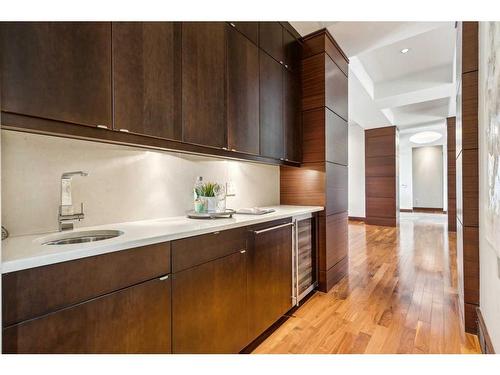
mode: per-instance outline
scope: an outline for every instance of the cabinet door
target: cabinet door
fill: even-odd
[[[326,76],[325,83],[325,88],[326,106],[346,121],[348,120],[348,78],[336,64],[331,60],[329,56],[325,56],[325,72]]]
[[[170,298],[171,290],[170,279],[163,280],[154,279],[65,309],[3,329],[3,353],[93,353],[97,354],[112,353],[169,353],[171,349],[171,302]]]
[[[234,21],[229,23],[229,24],[237,30],[244,35],[256,45],[258,45],[259,41],[259,22],[238,22]]]
[[[283,68],[283,121],[284,135],[285,157],[286,160],[301,162],[301,122],[300,99],[300,83],[299,76]]]
[[[176,120],[176,97],[177,77],[180,72],[180,63],[176,65],[175,26],[173,22],[117,22],[112,24],[113,30],[113,79],[114,101],[114,129],[125,129],[131,132],[158,137],[173,139],[180,139],[181,135],[180,126]]]
[[[2,111],[77,124],[93,126],[99,125],[112,126],[111,105],[112,101],[111,86],[111,24],[98,22],[14,22],[1,24],[1,81]]]
[[[283,93],[282,82],[282,66],[266,54],[261,51],[260,54],[260,140],[260,155],[280,159],[284,158],[282,114],[282,97]]]
[[[259,22],[259,47],[272,57],[279,62],[284,63],[283,33],[283,28],[279,22]]]
[[[228,144],[230,149],[255,154],[259,154],[259,51],[257,47],[241,34],[235,30],[228,27],[227,41],[228,45],[227,49],[228,79],[227,117],[228,123]]]
[[[249,248],[248,282],[248,301],[249,331],[251,341],[261,334],[287,312],[292,306],[292,230],[291,223],[277,224],[271,227],[260,228],[253,233],[251,244]]]
[[[246,254],[243,249],[242,252],[238,252],[180,272],[173,275],[173,284],[172,288],[173,298],[173,334],[172,348],[174,353],[237,353],[248,344],[247,323],[246,278]]]
[[[182,27],[182,121],[183,141],[191,143],[222,148],[226,146],[225,99],[225,52],[226,48],[225,35],[226,22],[184,22]]]

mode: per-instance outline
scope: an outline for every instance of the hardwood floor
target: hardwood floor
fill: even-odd
[[[447,219],[445,215],[410,213],[402,213],[399,228],[366,225],[360,222],[349,222],[349,238],[350,254],[348,275],[328,293],[317,293],[307,301],[279,328],[256,349],[253,353],[480,353],[480,347],[476,336],[464,333],[464,328],[459,315],[456,276],[456,266],[455,233],[448,233],[446,225]]]

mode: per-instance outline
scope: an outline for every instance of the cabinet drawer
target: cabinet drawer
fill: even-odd
[[[4,274],[2,278],[2,314],[4,327],[58,310],[122,288],[168,274],[170,270],[170,242],[158,244],[105,254],[86,258]]]
[[[171,286],[170,279],[162,280],[154,279],[47,315],[3,329],[3,353],[76,353],[95,354],[118,353],[170,353],[171,349],[171,306],[170,302]]]
[[[209,234],[191,237],[172,242],[172,271],[173,273],[208,262],[214,259],[222,257],[238,251],[246,249],[246,228],[237,228],[230,230],[215,232]]]

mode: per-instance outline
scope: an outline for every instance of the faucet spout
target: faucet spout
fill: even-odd
[[[72,196],[71,181],[73,176],[88,176],[88,173],[83,171],[76,171],[72,172],[64,172],[61,177],[61,203],[59,209],[59,229],[62,230],[73,229],[73,220],[82,220],[84,217],[83,206],[83,202],[81,205],[81,212],[76,214],[74,213],[72,200]]]

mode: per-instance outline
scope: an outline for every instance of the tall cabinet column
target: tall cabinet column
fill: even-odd
[[[398,145],[398,131],[396,126],[390,126],[365,130],[365,180],[366,224],[388,226],[397,226],[399,219]]]
[[[281,166],[281,204],[320,205],[326,207],[319,216],[318,235],[318,267],[319,289],[327,292],[347,273],[348,263],[348,240],[347,236],[348,224],[348,160],[347,156],[348,132],[348,59],[327,30],[323,29],[303,38],[302,61],[302,113],[303,135],[302,148],[303,162],[300,168]]]
[[[479,168],[478,157],[478,22],[458,22],[458,26],[457,80],[456,148],[456,167],[457,241],[457,272],[461,313],[463,317],[466,331],[472,333],[477,333],[477,318],[476,309],[479,305],[479,189],[478,172]]]

